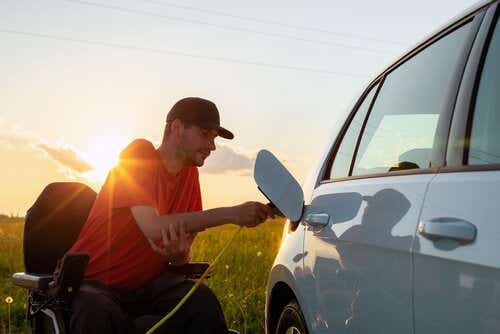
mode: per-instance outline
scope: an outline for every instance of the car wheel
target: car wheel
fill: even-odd
[[[276,330],[276,334],[308,334],[303,314],[297,302],[298,301],[293,300],[285,306],[280,316]]]

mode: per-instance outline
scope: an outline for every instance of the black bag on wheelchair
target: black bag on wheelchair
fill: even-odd
[[[44,189],[27,213],[25,218],[23,248],[24,256],[25,272],[13,274],[12,280],[15,285],[28,289],[28,317],[33,333],[67,333],[70,305],[82,282],[88,261],[88,255],[84,253],[66,254],[67,250],[74,244],[96,198],[96,193],[90,188],[84,184],[72,182],[51,183]]]

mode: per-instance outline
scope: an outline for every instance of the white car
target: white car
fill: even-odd
[[[377,76],[366,88],[351,110],[345,123],[339,126],[322,158],[301,188],[268,151],[258,155],[255,172],[258,186],[289,220],[284,230],[282,244],[269,275],[266,308],[266,331],[273,334],[340,333],[500,333],[500,39],[499,0],[481,2],[443,27]]]

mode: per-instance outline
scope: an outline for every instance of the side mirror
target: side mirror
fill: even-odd
[[[254,171],[254,177],[259,189],[274,206],[286,217],[293,222],[299,221],[302,217],[304,205],[304,197],[302,189],[300,185],[290,173],[271,152],[262,149],[258,154],[256,159]]]

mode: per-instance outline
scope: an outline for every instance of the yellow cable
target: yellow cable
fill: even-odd
[[[199,286],[207,275],[210,269],[217,263],[219,259],[225,252],[239,233],[243,227],[240,226],[213,261],[192,287],[188,292],[170,312],[146,332],[146,334],[152,334],[164,323],[176,313]]]

